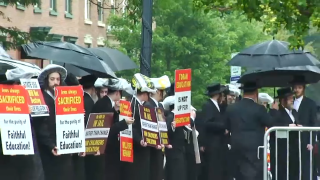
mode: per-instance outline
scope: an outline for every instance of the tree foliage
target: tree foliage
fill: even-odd
[[[320,0],[283,0],[279,1],[269,0],[261,0],[257,1],[245,0],[240,1],[238,0],[193,0],[193,4],[196,9],[204,10],[206,12],[213,11],[217,11],[223,13],[229,13],[233,11],[239,11],[243,13],[249,20],[253,20],[260,21],[264,22],[264,30],[274,36],[282,27],[288,30],[293,34],[288,38],[293,48],[303,47],[304,43],[303,38],[307,35],[309,30],[311,26],[315,27],[319,29],[320,27]]]
[[[272,37],[266,35],[262,32],[263,24],[256,22],[248,22],[246,17],[237,12],[233,12],[227,15],[223,16],[216,12],[212,12],[205,14],[202,12],[193,12],[192,2],[183,0],[164,0],[154,5],[154,19],[156,23],[156,27],[153,34],[152,51],[152,67],[151,69],[152,77],[159,77],[163,75],[168,75],[173,82],[174,80],[174,71],[177,69],[192,68],[192,104],[199,108],[205,98],[206,86],[214,82],[228,83],[230,76],[230,67],[225,65],[231,57],[231,53],[237,52],[246,47],[265,40],[272,39]],[[111,34],[121,43],[119,49],[125,52],[134,60],[139,64],[139,54],[141,47],[141,25],[140,21],[134,21],[129,17],[125,17],[113,16],[109,21],[112,28]],[[130,80],[134,72],[130,71],[120,72],[119,75]]]

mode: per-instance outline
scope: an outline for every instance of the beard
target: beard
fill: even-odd
[[[287,104],[286,108],[289,110],[293,110],[293,104]]]

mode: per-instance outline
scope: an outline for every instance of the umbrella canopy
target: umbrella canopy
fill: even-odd
[[[2,57],[0,57],[0,73],[5,73],[8,69],[21,68],[26,70],[27,71],[31,71],[35,73],[35,74],[39,74],[41,73],[41,69],[37,66],[33,64],[25,62],[20,61],[18,60],[10,59]]]
[[[88,48],[89,51],[95,54],[103,59],[113,71],[117,71],[133,69],[138,68],[138,67],[128,56],[121,52],[115,49],[108,48],[104,47],[99,47],[97,48]]]
[[[316,66],[297,66],[295,67],[278,68],[260,69],[253,69],[246,72],[238,81],[238,83],[251,82],[251,81],[255,82],[261,87],[285,87],[290,85],[289,82],[291,82],[295,76],[303,76],[308,84],[315,83],[317,83],[320,79],[320,69]]]
[[[305,66],[309,65],[312,66],[320,64],[319,60],[313,55],[309,52],[298,50],[290,50],[288,42],[281,41],[275,40],[271,40],[273,41],[268,41],[256,44],[242,51],[233,57],[227,64],[231,66],[251,67],[270,68],[278,67],[301,66]]]
[[[57,62],[54,62],[54,64],[57,64],[62,66],[66,68],[68,73],[71,73],[78,77],[81,77],[92,74],[98,77],[105,78],[117,78],[117,77],[113,71],[108,66],[106,67],[105,68],[107,72],[108,73],[102,73],[98,71],[93,70],[88,68],[80,67],[69,64]]]
[[[36,58],[41,59],[46,59],[61,63],[70,64],[81,68],[88,69],[101,73],[107,74],[109,70],[107,65],[101,58],[96,55],[92,53],[86,48],[71,43],[58,41],[58,42],[53,41],[45,42],[37,42],[26,44],[21,46],[21,59],[32,59]]]

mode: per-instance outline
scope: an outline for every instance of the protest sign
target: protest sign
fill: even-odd
[[[100,154],[104,154],[110,129],[111,126],[113,122],[113,113],[92,113],[89,115],[89,119],[86,128],[86,137],[85,135],[86,141],[86,154],[96,154],[99,150]]]
[[[162,108],[156,108],[156,113],[158,125],[159,134],[161,142],[161,144],[165,145],[169,145],[168,133],[167,124],[165,119],[164,112]]]
[[[175,117],[176,127],[184,126],[190,124],[191,101],[191,69],[183,69],[181,70],[176,70],[175,73],[175,104],[174,111]]]
[[[0,100],[0,124],[1,132],[2,150],[4,155],[25,155],[34,154],[34,151],[32,135],[30,119],[29,112],[30,114],[29,108],[27,102],[28,97],[27,92],[23,86],[17,85],[0,85],[0,93],[1,91]]]
[[[55,93],[56,99],[55,97],[56,119],[56,142],[59,154],[65,154],[85,152],[85,144],[84,121],[84,113],[83,94],[83,90],[81,86],[59,86],[55,88]]]
[[[49,111],[48,107],[45,102],[43,96],[39,83],[37,79],[20,79],[21,85],[23,85],[28,92],[29,96],[28,101],[28,103],[30,107],[30,114],[32,117],[45,116],[49,116]]]
[[[128,125],[128,129],[125,130],[120,132],[120,160],[122,161],[131,162],[132,164],[133,160],[133,144],[132,129],[132,125]],[[123,121],[124,120],[128,117],[132,117],[131,104],[129,101],[121,100],[120,101],[120,110],[119,121]]]
[[[157,119],[155,111],[155,108],[150,108],[139,105],[140,118],[141,124],[142,135],[144,142],[146,142],[148,146],[155,147],[157,147],[159,144],[160,146],[160,141],[158,128]]]

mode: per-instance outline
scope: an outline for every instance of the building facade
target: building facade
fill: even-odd
[[[10,6],[0,2],[0,9],[11,21],[1,20],[1,26],[6,27],[15,27],[24,32],[29,32],[31,35],[36,34],[36,40],[57,41],[65,41],[77,44],[86,47],[95,47],[104,46],[107,35],[107,16],[115,10],[112,8],[117,8],[124,5],[120,4],[117,4],[116,0],[43,0],[39,0],[38,4],[34,6],[30,6],[26,7],[22,4],[17,3],[15,6]],[[20,59],[20,54],[19,50],[10,50],[9,53],[14,59]],[[42,63],[37,60],[22,60],[42,66],[48,64],[48,62]],[[2,37],[7,35],[1,34]]]

